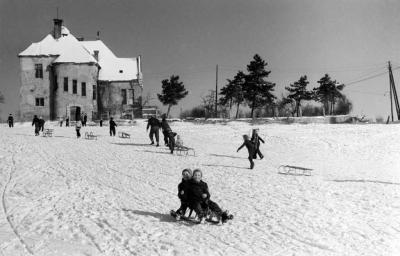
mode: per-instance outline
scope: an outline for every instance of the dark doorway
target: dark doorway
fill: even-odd
[[[77,106],[74,106],[70,107],[70,117],[71,121],[78,121],[76,120],[80,119],[81,113],[81,108]]]

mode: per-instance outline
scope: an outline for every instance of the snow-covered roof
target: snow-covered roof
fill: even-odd
[[[129,81],[134,80],[138,78],[138,58],[120,58],[116,57],[112,51],[100,40],[94,41],[79,41],[94,57],[94,51],[98,51],[98,62],[101,68],[99,72],[99,76],[98,80],[105,81]]]
[[[86,50],[72,34],[70,34],[68,29],[63,26],[61,31],[63,36],[57,39],[56,39],[49,33],[44,39],[37,43],[33,43],[26,49],[19,54],[20,57],[27,56],[58,56],[54,61],[54,63],[97,63],[93,56]]]
[[[69,31],[66,27],[62,26],[61,37],[56,39],[49,33],[44,39],[37,43],[33,43],[26,49],[19,54],[20,57],[27,56],[58,56],[54,61],[54,63],[97,63],[100,67],[99,76],[98,80],[105,81],[129,81],[138,79],[139,70],[138,69],[138,58],[117,58],[114,54],[101,40],[91,41],[78,41]],[[96,51],[98,51],[98,62],[94,57]]]

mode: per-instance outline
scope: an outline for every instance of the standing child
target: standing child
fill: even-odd
[[[75,126],[76,130],[77,138],[80,138],[81,134],[80,135],[80,130],[82,126],[82,123],[80,119],[78,119]]]
[[[255,147],[254,143],[251,141],[249,139],[248,135],[243,135],[243,139],[244,141],[242,145],[237,149],[237,152],[239,152],[239,150],[245,146],[246,146],[247,150],[248,150],[249,156],[248,158],[250,162],[250,169],[253,169],[254,167],[253,156],[254,158]]]
[[[251,140],[254,144],[255,146],[254,159],[257,159],[257,153],[261,160],[264,156],[263,155],[260,151],[260,140],[263,144],[265,143],[263,139],[258,135],[258,129],[253,129],[252,134]]]

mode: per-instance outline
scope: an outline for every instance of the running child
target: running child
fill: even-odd
[[[243,139],[244,141],[242,145],[237,149],[237,152],[239,152],[239,150],[245,146],[246,146],[247,149],[249,154],[248,158],[250,162],[250,169],[252,169],[254,168],[254,164],[253,159],[255,152],[255,144],[251,141],[249,140],[249,136],[247,135],[243,135]]]

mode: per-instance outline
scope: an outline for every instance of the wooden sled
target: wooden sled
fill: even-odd
[[[130,134],[123,132],[118,132],[118,136],[121,138],[128,138],[129,139],[130,138]]]
[[[298,175],[311,176],[313,169],[296,166],[284,165],[282,165],[278,167],[278,173],[282,174],[293,175]]]
[[[195,150],[192,148],[187,147],[183,146],[175,146],[175,149],[174,150],[176,151],[177,155],[182,155],[186,156],[191,155],[188,153],[192,152],[193,156],[195,156]]]
[[[43,134],[42,132],[43,137],[52,137],[53,133],[54,130],[52,129],[44,129]]]
[[[85,139],[92,140],[97,140],[97,135],[94,135],[93,132],[85,132]]]

